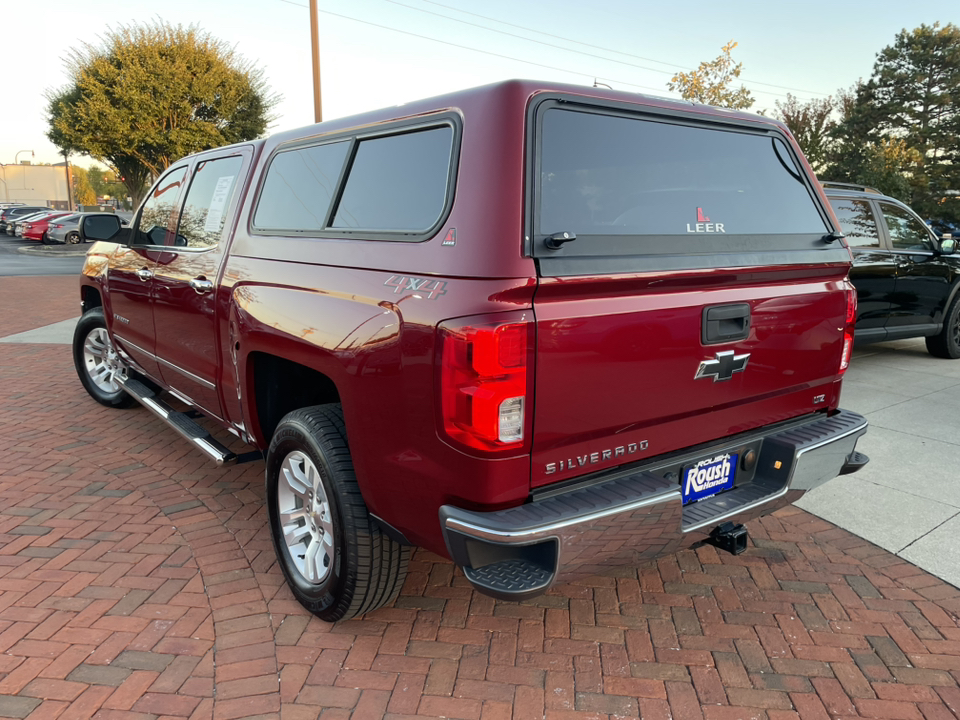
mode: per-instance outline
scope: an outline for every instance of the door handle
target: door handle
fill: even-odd
[[[212,290],[213,288],[213,282],[201,276],[191,279],[189,282],[190,287],[194,289],[199,294],[203,294]]]
[[[147,268],[142,268],[138,270],[137,269],[136,274],[141,281],[147,281],[153,277],[152,271]]]

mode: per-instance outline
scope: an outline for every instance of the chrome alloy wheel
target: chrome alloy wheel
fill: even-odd
[[[125,368],[104,327],[97,327],[90,331],[84,341],[83,348],[83,358],[86,371],[91,380],[99,390],[109,394],[117,393],[121,389],[117,381],[117,377],[123,377]]]
[[[331,572],[335,554],[335,540],[331,506],[320,478],[320,473],[310,458],[301,451],[293,451],[286,455],[280,468],[277,496],[279,524],[292,561],[299,574],[308,582],[315,585],[323,583]]]

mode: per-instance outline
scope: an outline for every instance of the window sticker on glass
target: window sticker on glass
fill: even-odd
[[[225,176],[219,178],[215,187],[203,229],[207,232],[220,232],[224,209],[229,198],[229,193],[233,183],[234,176]]]
[[[695,224],[687,223],[686,228],[688,233],[726,233],[724,223],[716,222],[711,222],[710,218],[706,215],[701,207],[697,207],[697,221]]]

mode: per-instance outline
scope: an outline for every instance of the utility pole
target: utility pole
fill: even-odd
[[[65,166],[68,202],[67,210],[72,212],[74,208],[72,193],[72,180],[67,150],[63,154],[65,161]]]
[[[321,78],[320,71],[320,61],[318,27],[318,15],[317,0],[310,0],[310,19],[312,50],[313,82],[314,88],[315,122],[322,122]]]

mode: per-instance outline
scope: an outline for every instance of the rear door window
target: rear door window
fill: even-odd
[[[774,132],[754,131],[738,126],[710,125],[658,117],[564,109],[554,106],[542,112],[537,175],[537,206],[535,254],[542,255],[544,236],[565,232],[577,234],[578,240],[563,247],[572,255],[708,254],[802,248],[811,249],[828,230],[825,219],[786,143]]]
[[[851,247],[880,247],[880,239],[876,219],[868,201],[859,199],[845,198],[829,198],[830,202],[839,222],[847,244]]]
[[[180,218],[178,233],[175,240],[175,246],[203,249],[216,246],[219,242],[226,218],[236,186],[243,160],[240,155],[218,158],[199,162],[186,196]]]

